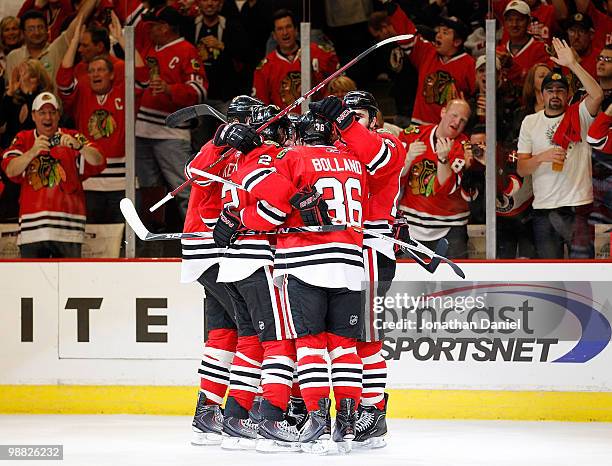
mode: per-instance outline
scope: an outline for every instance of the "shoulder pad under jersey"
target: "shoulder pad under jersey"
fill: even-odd
[[[268,61],[268,59],[267,58],[263,58],[258,64],[256,67],[256,70],[261,70]]]

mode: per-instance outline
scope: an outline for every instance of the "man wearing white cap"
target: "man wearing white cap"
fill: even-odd
[[[12,144],[3,154],[1,167],[12,181],[21,185],[19,221],[20,227],[18,242],[22,258],[45,258],[80,257],[86,221],[85,198],[81,182],[86,178],[99,173],[105,168],[105,160],[96,147],[77,131],[59,128],[60,110],[57,98],[51,93],[43,92],[35,98],[32,107],[32,117],[36,127],[32,130],[25,130],[18,133]]]
[[[503,18],[504,29],[508,36],[508,41],[504,44],[500,44],[497,48],[498,55],[509,57],[511,60],[510,66],[507,72],[507,78],[518,89],[517,92],[520,95],[525,78],[531,66],[536,63],[550,63],[550,58],[544,43],[536,40],[527,32],[530,21],[531,10],[527,4],[521,0],[513,0],[505,7]]]

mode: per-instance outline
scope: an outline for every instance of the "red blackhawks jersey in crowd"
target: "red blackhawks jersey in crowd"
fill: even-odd
[[[412,117],[412,120],[420,124],[439,123],[441,109],[450,101],[463,95],[466,99],[475,92],[475,62],[473,57],[467,53],[462,52],[450,58],[442,58],[437,52],[433,44],[425,40],[418,34],[415,26],[401,8],[396,8],[391,17],[392,24],[398,34],[415,34],[414,39],[401,44],[401,49],[408,57],[417,70],[419,78]]]
[[[54,146],[49,152],[37,155],[30,163],[24,172],[10,179],[21,186],[20,197],[19,223],[20,227],[18,245],[44,241],[53,241],[83,243],[86,219],[85,197],[81,181],[102,171],[105,165],[93,166],[86,162],[80,152],[65,146]],[[10,147],[4,152],[1,166],[5,172],[12,159],[28,151],[34,144],[37,135],[36,130],[26,130],[18,133]],[[81,134],[76,131],[68,129],[60,129],[60,132],[71,135],[84,144],[89,145],[89,141]]]
[[[504,64],[504,56],[511,60],[509,67],[506,72],[506,78],[514,85],[522,89],[526,76],[529,70],[534,64],[539,63],[548,64],[551,68],[553,64],[550,60],[550,56],[547,50],[545,43],[537,40],[532,37],[528,41],[519,51],[513,54],[510,49],[510,43],[500,44],[495,50]]]
[[[359,124],[355,123],[342,132],[341,138],[346,144],[361,160],[369,162],[366,167],[367,171],[368,193],[365,202],[364,227],[390,236],[397,210],[401,188],[400,178],[406,155],[406,151],[400,140],[386,130],[371,131]],[[393,244],[387,241],[364,234],[364,244],[384,254],[391,259],[395,259]]]
[[[282,108],[291,104],[301,96],[301,53],[299,49],[293,57],[286,57],[276,49],[267,55],[259,64],[254,72],[253,95],[267,104],[274,104]],[[311,44],[310,48],[312,73],[312,83],[318,83],[337,70],[339,65],[338,58],[333,48],[327,45]]]
[[[102,173],[85,181],[83,185],[85,190],[106,191],[125,190],[125,102],[124,81],[120,77],[115,80],[110,92],[104,95],[97,95],[92,91],[87,75],[79,78],[74,72],[74,68],[68,68],[60,67],[56,77],[57,86],[64,105],[65,112],[74,118],[77,129],[98,147],[106,159],[106,168]],[[136,68],[136,75],[146,80],[146,68]]]
[[[208,85],[204,69],[199,57],[197,49],[191,44],[181,37],[163,46],[157,46],[149,50],[144,60],[149,70],[149,79],[160,78],[167,83],[169,88],[168,93],[156,94],[148,87],[144,90],[137,115],[136,130],[136,136],[156,139],[190,139],[189,126],[187,122],[177,128],[168,128],[165,124],[165,119],[168,115],[181,108],[202,102],[206,97],[206,92]]]
[[[467,202],[468,194],[461,190],[461,180],[462,170],[465,163],[463,144],[468,140],[464,134],[455,139],[449,155],[449,161],[452,173],[448,180],[442,186],[437,180],[437,156],[435,149],[437,125],[417,127],[408,127],[400,136],[400,140],[408,147],[415,141],[422,141],[428,147],[423,154],[416,157],[412,163],[402,181],[404,191],[400,203],[400,207],[410,226],[411,236],[420,241],[436,240],[446,235],[450,226],[457,226],[466,225],[470,214]]]
[[[330,216],[343,223],[362,225],[367,192],[366,173],[362,163],[355,154],[345,149],[331,146],[298,146],[281,150],[273,161],[275,171],[291,182],[279,191],[280,182],[269,183],[269,192],[265,195],[263,185],[258,196],[265,198],[241,212],[243,222],[249,229],[268,230],[276,228],[281,224],[286,227],[304,226],[299,211],[291,209],[288,203],[293,185],[297,190],[312,185],[320,192],[327,203]],[[274,281],[280,286],[288,274],[314,286],[326,288],[347,288],[358,292],[364,279],[363,259],[362,255],[363,235],[349,228],[345,230],[325,233],[290,233],[277,235],[274,262]],[[258,162],[263,169],[267,163]]]

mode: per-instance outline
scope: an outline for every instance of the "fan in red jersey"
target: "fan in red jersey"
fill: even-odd
[[[448,257],[459,258],[467,257],[467,224],[470,212],[467,204],[468,194],[462,191],[461,184],[462,171],[465,163],[463,143],[468,140],[463,131],[470,115],[470,105],[465,100],[452,100],[441,112],[440,124],[406,128],[399,138],[407,147],[407,156],[404,171],[403,187],[404,191],[399,205],[410,226],[410,235],[432,249],[440,238],[446,238],[449,243]]]
[[[267,103],[275,104],[281,108],[288,106],[301,96],[301,59],[300,46],[297,40],[297,31],[296,24],[291,11],[282,9],[276,12],[273,19],[274,25],[273,37],[278,43],[277,49],[268,54],[259,64],[254,72],[253,95]],[[312,68],[312,82],[320,82],[338,69],[338,59],[333,48],[327,45],[311,44],[310,49]]]
[[[18,241],[22,258],[80,257],[85,229],[85,198],[81,181],[102,171],[105,166],[105,160],[94,144],[90,143],[83,135],[73,130],[59,128],[59,104],[55,96],[47,91],[36,96],[32,106],[32,116],[37,128],[19,132],[11,145],[2,156],[2,168],[12,181],[21,184],[19,221],[20,227]]]

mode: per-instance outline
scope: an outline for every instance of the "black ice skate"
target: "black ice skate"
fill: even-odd
[[[345,453],[351,451],[351,443],[355,436],[356,431],[355,429],[357,417],[355,409],[355,401],[350,398],[340,399],[340,408],[337,412],[333,431],[333,441],[337,443],[338,449],[340,453]]]
[[[199,392],[195,413],[192,423],[192,431],[193,431],[191,443],[194,445],[219,445],[222,441],[222,423],[223,417],[219,405],[206,405],[206,397],[204,393]]]
[[[294,397],[290,397],[286,418],[290,425],[294,425],[298,431],[301,431],[306,422],[308,413],[304,400],[301,398]]]
[[[304,426],[300,432],[299,438],[302,443],[302,450],[309,453],[326,454],[329,450],[329,441],[331,433],[331,423],[330,410],[331,402],[329,398],[321,398],[318,403],[319,410],[309,412]]]
[[[254,449],[256,446],[258,425],[257,414],[252,412],[248,412],[243,408],[231,397],[229,397],[226,404],[226,408],[222,422],[222,426],[223,440],[220,448],[232,450],[243,450]]]
[[[299,433],[296,427],[288,422],[282,409],[272,404],[267,400],[262,400],[259,411],[262,419],[258,426],[259,439],[257,443],[256,450],[260,452],[268,453],[288,451],[300,451]]]
[[[386,418],[386,414],[388,399],[388,394],[385,394],[385,406],[383,410],[378,409],[374,406],[359,406],[359,414],[356,426],[356,435],[353,444],[355,447],[372,449],[377,448],[381,448],[386,446],[385,436],[387,432]]]

